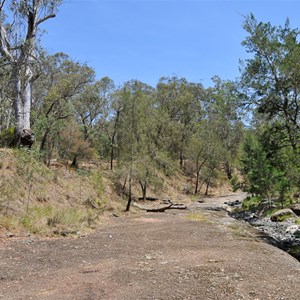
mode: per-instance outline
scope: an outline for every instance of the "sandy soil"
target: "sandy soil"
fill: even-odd
[[[300,299],[300,265],[297,260],[267,242],[267,238],[246,223],[232,219],[224,211],[218,210],[224,201],[233,201],[244,196],[240,194],[217,198],[206,199],[204,204],[197,203],[190,205],[187,211],[171,210],[164,213],[148,213],[134,214],[118,217],[110,217],[92,236],[77,238],[51,239],[25,238],[0,239],[0,299],[52,299],[59,300],[76,299],[80,300],[109,299],[163,299],[224,299],[272,299],[285,300]]]

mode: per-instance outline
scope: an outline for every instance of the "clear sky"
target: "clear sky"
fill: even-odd
[[[217,75],[224,79],[233,80],[239,76],[239,60],[247,57],[245,50],[241,45],[242,40],[247,36],[242,27],[244,16],[252,12],[259,21],[270,22],[274,25],[284,25],[286,18],[289,17],[292,28],[300,28],[300,0],[235,0],[229,1],[221,0],[95,0],[66,0],[60,8],[56,18],[47,21],[44,26],[47,32],[42,39],[43,46],[51,53],[64,52],[73,59],[81,62],[85,62],[91,67],[95,69],[98,79],[106,75],[114,80],[116,84],[121,84],[133,78],[154,86],[162,76],[173,76],[184,77],[189,81],[200,82],[206,87],[211,85],[211,77]]]

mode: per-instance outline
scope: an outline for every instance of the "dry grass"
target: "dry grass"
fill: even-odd
[[[7,149],[0,149],[0,230],[20,232],[26,232],[45,235],[50,235],[54,232],[67,231],[73,232],[78,231],[84,232],[94,228],[99,221],[100,216],[107,212],[113,212],[120,213],[121,209],[124,204],[113,191],[110,187],[109,180],[105,179],[99,167],[94,169],[77,171],[72,169],[68,169],[63,166],[52,168],[47,167],[34,158],[34,154],[19,150],[15,151]]]
[[[207,216],[204,215],[199,213],[193,213],[188,215],[187,214],[186,218],[191,221],[202,222],[209,222],[209,218],[208,220]]]

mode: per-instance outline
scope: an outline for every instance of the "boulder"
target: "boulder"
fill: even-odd
[[[298,216],[300,216],[300,203],[297,203],[291,206],[291,210]]]
[[[295,224],[293,225],[292,225],[288,227],[287,226],[286,233],[289,234],[290,234],[296,237],[300,238],[300,226]]]
[[[272,214],[270,218],[272,222],[280,222],[286,220],[286,219],[295,218],[297,217],[295,213],[290,209],[281,209]]]

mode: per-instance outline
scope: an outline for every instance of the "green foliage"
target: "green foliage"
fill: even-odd
[[[0,133],[0,147],[7,147],[13,144],[14,139],[15,135],[15,128],[11,127],[7,129],[3,129]]]
[[[257,113],[264,116],[265,120],[269,122],[276,134],[282,137],[276,141],[283,146],[291,146],[295,151],[298,147],[298,141],[300,136],[299,125],[299,95],[298,91],[300,84],[300,67],[298,61],[298,55],[300,52],[300,45],[298,38],[299,30],[290,28],[289,20],[287,20],[284,26],[273,26],[269,23],[258,22],[252,14],[249,15],[244,24],[244,28],[250,35],[242,42],[248,52],[253,53],[253,58],[247,59],[242,75],[242,84],[248,91],[248,102],[255,108]]]
[[[258,207],[262,200],[263,199],[259,196],[251,196],[253,197],[248,196],[242,203],[242,208],[247,211],[255,211],[257,207]]]
[[[278,177],[275,170],[268,159],[267,155],[262,146],[252,133],[248,133],[245,139],[244,146],[244,151],[242,159],[243,174],[245,175],[246,181],[245,188],[247,192],[269,198],[274,192],[274,187],[276,178]]]
[[[103,177],[100,171],[96,172],[93,172],[88,175],[88,177],[90,181],[98,193],[98,196],[102,196],[104,192],[104,188]]]

